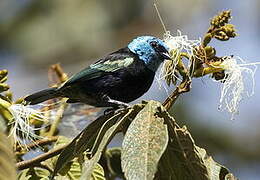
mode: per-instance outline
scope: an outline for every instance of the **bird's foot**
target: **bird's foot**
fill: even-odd
[[[109,108],[104,111],[104,115],[106,115],[113,112],[115,114],[116,114],[122,111],[126,110],[127,107],[117,107],[119,106],[115,107]]]
[[[107,115],[111,113],[116,111],[117,109],[113,107],[114,108],[109,108],[104,111],[104,115]]]
[[[126,109],[126,108],[130,107],[130,105],[126,103],[120,101],[114,100],[109,97],[106,94],[104,97],[103,95],[103,100],[105,100],[109,105],[110,106],[112,107],[110,108],[109,108],[104,111],[104,115],[108,114],[112,112],[117,113],[121,111]]]
[[[102,101],[105,102],[107,102],[105,103],[112,107],[117,108],[125,108],[130,107],[130,105],[126,103],[116,100],[110,98],[109,96],[105,95],[102,97]]]

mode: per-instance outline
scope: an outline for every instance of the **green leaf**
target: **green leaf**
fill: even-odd
[[[231,174],[230,174],[226,168],[213,161],[213,159],[207,155],[205,150],[196,146],[194,141],[191,135],[185,126],[181,128],[176,123],[174,119],[166,112],[159,113],[164,118],[166,123],[168,127],[169,139],[168,145],[162,157],[159,162],[158,171],[156,175],[155,179],[160,180],[191,180],[191,176],[193,180],[227,180],[224,178],[231,177],[235,177]]]
[[[212,157],[207,155],[207,154],[206,150],[197,146],[196,145],[196,149],[198,150],[200,156],[201,156],[206,167],[210,178],[210,180],[236,180],[236,178],[231,174],[227,168],[214,161]]]
[[[0,132],[2,132],[6,131],[6,123],[3,117],[0,115]],[[1,108],[1,107],[0,106],[0,108]]]
[[[5,134],[0,131],[0,179],[16,180],[16,174],[15,161],[12,148],[11,147],[10,143],[7,138]]]
[[[31,180],[29,179],[33,176],[28,173],[29,171],[29,169],[25,169],[21,171],[20,171],[17,178],[19,180]]]
[[[100,117],[94,121],[83,130],[78,136],[74,138],[70,144],[63,150],[59,156],[53,173],[52,178],[69,162],[75,157],[82,153],[86,150],[91,148],[99,131],[102,126],[107,120],[108,119],[113,117],[116,118],[119,116],[113,116],[113,114],[108,114],[110,115]]]
[[[121,167],[121,147],[113,147],[115,148],[110,148],[106,150],[106,151],[103,155],[102,160],[100,161],[102,166],[107,170],[106,173],[106,174],[109,178],[114,179],[117,177],[122,179],[123,177],[124,179],[124,174]]]
[[[160,103],[155,101],[149,101],[147,105],[141,110],[130,125],[126,133],[125,137],[123,141],[122,150],[122,168],[126,178],[129,180],[149,180],[153,179],[157,169],[158,162],[166,148],[168,141],[168,134],[167,127],[164,123],[164,119],[158,116],[158,113],[160,113],[160,109],[164,109]]]
[[[100,164],[96,164],[91,174],[90,180],[105,180],[105,173],[103,168]]]
[[[92,158],[90,160],[86,161],[84,166],[83,169],[81,180],[90,179],[95,166],[96,166],[105,148],[117,131],[132,114],[134,114],[134,113],[133,109],[130,109],[123,117],[106,131],[98,147],[96,152]]]
[[[75,158],[68,163],[61,169],[59,173],[55,178],[55,180],[79,180],[81,176],[82,172],[82,164],[84,161],[84,159],[88,159],[86,157],[82,155],[82,159],[78,158]],[[34,167],[32,168],[26,169],[20,172],[18,178],[20,180],[49,180],[49,176],[51,175],[51,172],[43,168],[38,167]],[[93,171],[91,176],[95,177],[97,179],[101,179],[100,177],[104,176],[104,171],[102,167],[98,164],[97,164]],[[41,164],[48,168],[52,169],[54,165],[57,160],[57,156],[42,162]],[[56,142],[54,146],[54,148],[56,148],[69,142],[69,139],[63,136],[60,136]]]
[[[79,156],[81,154],[85,151],[88,150],[88,151],[92,150],[92,156],[97,150],[98,152],[99,144],[103,141],[102,137],[105,136],[105,132],[121,117],[127,114],[128,114],[129,118],[134,117],[143,107],[143,105],[138,104],[136,105],[135,105],[131,108],[120,111],[118,113],[114,114],[114,112],[111,113],[100,117],[94,121],[83,130],[77,137],[73,139],[71,143],[63,150],[58,158],[52,177],[52,178],[69,162],[75,157]],[[133,113],[128,113],[131,111]],[[105,122],[109,121],[109,123]]]
[[[165,122],[166,122],[168,126],[169,138],[169,142],[166,150],[161,159],[159,163],[158,171],[155,179],[183,180],[188,180],[192,177],[193,180],[209,180],[208,172],[205,165],[196,148],[193,140],[190,134],[185,127],[181,128],[177,125],[174,119],[166,112],[160,114],[165,118]]]

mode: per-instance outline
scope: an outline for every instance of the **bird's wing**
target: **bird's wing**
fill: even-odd
[[[65,84],[66,85],[81,81],[84,81],[100,77],[105,74],[110,72],[114,72],[122,68],[128,67],[128,66],[134,62],[134,56],[124,53],[119,53],[118,51],[109,55],[104,59],[102,59],[86,68],[81,71],[70,78]]]

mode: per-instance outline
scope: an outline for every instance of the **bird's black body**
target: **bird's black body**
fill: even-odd
[[[66,101],[69,103],[81,102],[98,107],[116,107],[132,101],[143,95],[150,87],[153,81],[155,75],[155,71],[147,65],[145,61],[140,58],[141,56],[133,52],[127,47],[126,47],[108,55],[104,58],[89,66],[73,76],[60,87],[58,88],[52,88],[38,92],[26,97],[25,100],[31,104],[36,104],[52,98],[61,97],[65,97],[70,98]],[[156,61],[162,61],[166,58],[158,54],[155,55]],[[163,53],[167,50],[163,49]],[[153,63],[151,67],[155,66]]]
[[[115,61],[119,59],[130,58],[134,59],[133,63],[127,67],[121,68],[114,72],[108,72],[102,73],[99,77],[87,80],[81,79],[66,83],[59,90],[64,93],[61,94],[67,94],[67,97],[73,97],[68,101],[80,101],[84,100],[87,104],[98,106],[111,106],[111,104],[106,101],[103,101],[102,98],[106,98],[106,96],[114,100],[123,102],[127,103],[132,101],[136,99],[142,95],[148,90],[152,83],[154,78],[155,73],[146,67],[143,61],[140,61],[138,57],[128,50],[128,48],[124,48],[107,56],[106,59],[102,59],[99,61],[104,62],[108,60]]]

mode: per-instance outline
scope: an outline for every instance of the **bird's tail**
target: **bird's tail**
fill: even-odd
[[[40,91],[26,97],[27,98],[23,99],[31,105],[37,104],[53,98],[59,97],[59,92],[58,94],[57,88],[53,87],[55,88],[51,88]]]

